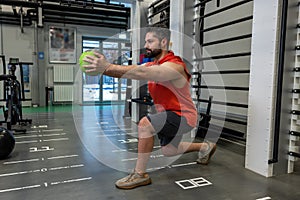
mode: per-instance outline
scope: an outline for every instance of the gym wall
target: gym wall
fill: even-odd
[[[20,26],[14,25],[0,24],[0,30],[0,51],[6,58],[7,63],[10,57],[14,57],[18,58],[23,62],[33,62],[31,77],[31,97],[27,97],[32,99],[32,104],[36,104],[41,106],[45,106],[45,86],[53,86],[53,69],[57,64],[49,63],[49,36],[48,31],[49,26],[63,27],[63,24],[49,24],[45,23],[43,28],[35,28],[34,25],[28,27],[24,27],[24,31],[22,34]],[[70,25],[65,25],[65,27],[76,27],[76,53],[79,57],[82,51],[82,36],[98,36],[109,37],[120,32],[120,29],[107,28],[101,27],[95,27],[91,28],[86,26]],[[74,68],[74,79],[80,87],[81,80],[81,76],[75,76],[79,68],[77,64],[64,64]],[[44,59],[38,59],[38,52],[44,52]],[[3,98],[3,91],[2,83],[0,83],[0,98]],[[75,98],[79,103],[81,100],[81,93],[79,92]],[[2,64],[0,68],[0,73],[2,73]],[[81,92],[81,88],[77,90]]]
[[[202,81],[201,86],[205,86],[201,90],[201,94],[200,98],[208,100],[209,96],[213,94],[213,101],[221,103],[213,103],[211,113],[214,116],[225,116],[225,127],[238,132],[237,137],[244,139],[246,131],[247,112],[249,81],[250,58],[251,46],[252,23],[252,19],[236,23],[204,32],[203,49],[203,56],[211,59],[203,60]],[[217,5],[217,1],[214,0],[206,3],[204,15],[210,15],[204,17],[204,30],[213,27],[235,21],[236,20],[252,16],[253,12],[253,3],[252,1],[236,6],[231,6],[243,1],[229,0],[221,1],[219,7]],[[225,41],[223,40],[248,35],[247,37],[235,40],[223,42]],[[207,103],[200,103],[203,110],[206,110]],[[212,119],[212,123],[218,124],[218,120],[213,117]],[[227,103],[237,104],[230,107]],[[216,81],[221,76],[221,82]],[[226,10],[230,5],[232,8]],[[246,55],[238,56],[241,53]],[[219,73],[215,73],[216,68]],[[211,14],[215,12],[219,12],[216,14]],[[232,120],[237,122],[231,123]],[[243,106],[236,106],[238,104]]]
[[[9,58],[18,58],[22,62],[33,62],[35,55],[34,55],[36,43],[34,29],[28,27],[24,28],[24,33],[22,33],[20,27],[12,25],[6,25],[0,24],[0,37],[1,37],[0,41],[1,43],[0,48],[1,55],[5,55],[6,63],[6,67],[9,60]],[[32,98],[32,90],[30,89],[25,92],[25,97],[29,99]],[[0,99],[3,99],[3,83],[1,80],[0,85]],[[22,103],[23,105],[28,106],[32,105],[30,101],[27,101]],[[20,71],[17,67],[16,74],[19,81],[20,79],[19,73]],[[3,71],[2,63],[0,63],[0,72],[2,75]],[[32,66],[30,66],[30,74],[32,74]],[[6,102],[0,102],[2,106]],[[28,81],[32,81],[31,77]]]

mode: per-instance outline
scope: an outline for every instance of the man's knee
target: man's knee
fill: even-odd
[[[139,122],[138,127],[140,129],[143,131],[143,130],[147,131],[154,132],[154,129],[151,123],[147,117],[143,117]]]
[[[139,121],[138,126],[140,128],[151,126],[151,124],[148,118],[146,117],[144,117]]]
[[[141,138],[152,137],[154,132],[154,128],[153,128],[151,123],[150,122],[147,117],[143,117],[139,122],[138,126],[138,130],[139,138]]]
[[[163,155],[167,157],[171,157],[172,156],[177,155],[177,148],[172,145],[169,144],[165,146],[162,146],[161,150]]]

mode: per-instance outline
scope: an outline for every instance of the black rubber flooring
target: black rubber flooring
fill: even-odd
[[[125,176],[133,167],[136,160],[137,137],[136,126],[129,118],[123,118],[123,107],[115,106],[92,107],[92,106],[75,108],[72,112],[42,112],[26,114],[26,118],[32,118],[33,124],[26,126],[27,134],[15,134],[16,146],[10,157],[4,160],[0,160],[0,200],[54,200],[140,200],[155,199],[176,200],[180,199],[187,200],[199,199],[208,200],[264,200],[268,199],[277,200],[300,200],[300,168],[297,164],[296,173],[269,178],[262,177],[244,168],[244,147],[221,140],[218,143],[218,148],[210,164],[206,166],[198,165],[195,161],[197,157],[196,153],[187,154],[174,158],[164,158],[159,151],[159,147],[156,142],[154,152],[150,159],[149,172],[153,182],[151,185],[137,188],[132,190],[119,190],[114,185],[115,181]]]

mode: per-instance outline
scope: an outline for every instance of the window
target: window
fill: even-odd
[[[83,74],[83,102],[91,102],[120,101],[124,101],[126,97],[127,80],[123,79],[115,78],[107,76],[90,76]],[[120,38],[111,39],[83,37],[83,41],[82,46],[83,51],[94,49],[99,49],[104,55],[109,62],[112,63],[124,65],[128,65],[128,61],[130,57],[131,45],[128,39],[118,39]],[[124,38],[124,36],[120,37]]]
[[[115,4],[120,5],[120,4],[125,6],[126,7],[131,7],[131,3],[125,3],[118,1],[110,1],[110,4]],[[95,2],[101,2],[105,3],[107,1],[103,0],[95,0]]]

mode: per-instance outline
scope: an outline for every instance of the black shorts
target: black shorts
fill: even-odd
[[[189,126],[185,117],[180,116],[175,113],[171,111],[164,111],[166,112],[161,112],[154,114],[148,114],[147,117],[149,121],[150,121],[155,130],[155,132],[160,140],[161,147],[162,146],[166,146],[167,144],[171,144],[177,147],[181,140],[184,133],[190,132],[193,128],[194,127]]]

